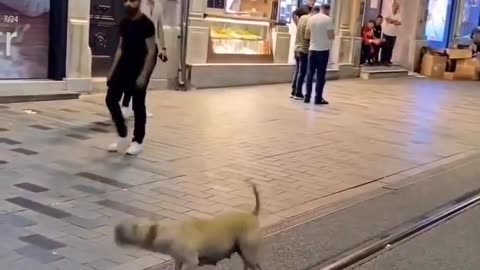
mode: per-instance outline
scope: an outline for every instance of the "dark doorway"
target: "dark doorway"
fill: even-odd
[[[92,77],[106,77],[113,61],[113,57],[117,48],[119,37],[117,25],[123,15],[123,1],[113,0],[91,0],[90,19],[90,25],[89,44],[92,51]]]

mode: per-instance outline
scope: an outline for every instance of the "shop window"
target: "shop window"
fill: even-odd
[[[1,16],[0,33],[0,79],[46,79],[48,75],[48,69],[49,37],[50,0],[0,0],[0,12]]]
[[[292,18],[292,14],[298,6],[298,0],[281,0],[280,3],[279,17],[278,20],[280,24],[287,24],[291,22]]]
[[[457,38],[466,39],[470,39],[473,31],[478,25],[480,13],[480,5],[479,0],[465,0],[459,14],[460,16],[455,35]]]
[[[428,6],[428,15],[426,25],[425,34],[430,47],[435,47],[439,48],[448,46],[449,37],[451,32],[452,24],[452,16],[454,8],[454,0],[430,0]]]

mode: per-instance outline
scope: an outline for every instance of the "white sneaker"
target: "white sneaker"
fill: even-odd
[[[149,112],[147,112],[147,118],[152,118],[153,117],[153,113]]]
[[[122,107],[121,110],[122,110],[122,114],[125,119],[127,119],[133,116],[133,111],[128,107]]]
[[[107,149],[108,149],[109,152],[118,152],[124,150],[128,147],[129,141],[127,137],[123,138],[119,138],[117,142],[115,143],[110,144]]]
[[[143,145],[136,142],[133,142],[128,148],[126,153],[129,155],[137,155],[143,152]]]

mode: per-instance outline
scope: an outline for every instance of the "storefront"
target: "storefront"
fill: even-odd
[[[192,84],[197,87],[216,87],[240,85],[250,85],[274,82],[280,78],[287,76],[291,73],[291,67],[288,63],[290,44],[290,35],[286,26],[278,24],[280,6],[278,0],[255,1],[245,0],[192,0],[190,9],[187,54],[187,63]]]
[[[118,23],[124,15],[123,1],[115,0],[68,0],[68,28],[66,70],[66,77],[67,89],[80,92],[101,91],[106,90],[106,77],[113,60],[113,57],[119,41],[118,30]],[[163,18],[166,46],[168,50],[169,62],[158,64],[153,74],[149,87],[155,89],[167,89],[170,82],[175,80],[179,64],[178,56],[179,14],[180,1],[172,0],[154,0],[155,4],[160,5],[163,11]]]
[[[61,80],[65,75],[66,25],[67,11],[67,5],[61,1],[53,1],[51,6],[50,0],[0,0],[0,13],[2,22],[0,24],[0,80],[24,79],[54,79]]]

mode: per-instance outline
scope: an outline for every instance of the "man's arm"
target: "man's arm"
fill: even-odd
[[[117,66],[119,61],[122,54],[122,39],[121,36],[115,53],[113,63],[110,69],[109,74],[107,78],[107,82],[108,81],[112,78],[111,77]]]
[[[330,41],[334,40],[335,36],[334,29],[333,21],[331,21],[328,26],[327,30],[327,34],[328,38]]]
[[[154,68],[155,67],[156,49],[156,43],[155,36],[153,35],[145,40],[147,48],[147,56],[146,54],[144,65],[140,74],[137,80],[137,87],[142,88],[147,84],[147,80],[148,76]]]
[[[309,19],[306,23],[305,33],[304,35],[305,39],[310,40],[311,34],[311,24]]]

